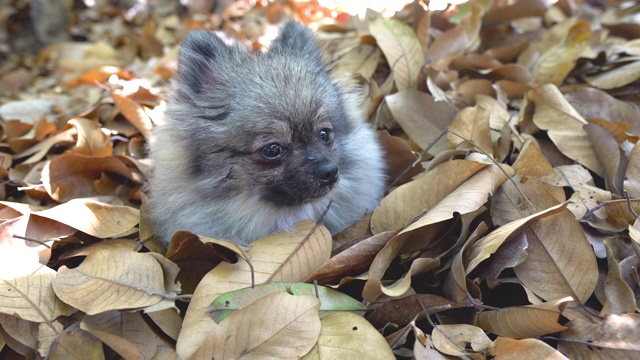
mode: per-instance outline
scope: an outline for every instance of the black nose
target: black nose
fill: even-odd
[[[335,163],[330,161],[327,161],[316,164],[315,171],[315,175],[321,184],[326,185],[331,185],[335,183],[338,177],[338,169]]]

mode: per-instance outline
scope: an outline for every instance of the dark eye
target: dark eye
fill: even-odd
[[[284,147],[281,145],[277,143],[272,143],[263,147],[261,151],[262,156],[263,156],[268,159],[276,159],[281,156],[284,152]]]
[[[333,137],[333,132],[331,129],[327,128],[324,128],[319,131],[319,136],[321,141],[325,143],[329,143],[332,141]]]

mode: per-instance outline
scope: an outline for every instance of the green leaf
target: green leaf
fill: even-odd
[[[366,306],[354,299],[336,290],[329,288],[312,284],[302,283],[274,282],[265,284],[258,285],[254,288],[249,287],[226,293],[221,295],[214,300],[208,310],[210,315],[216,323],[219,323],[235,311],[243,308],[253,302],[271,293],[278,292],[286,292],[298,296],[316,296],[316,287],[317,289],[317,295],[320,300],[321,304],[319,312],[321,318],[335,312],[342,311],[347,311],[362,315],[366,310]]]

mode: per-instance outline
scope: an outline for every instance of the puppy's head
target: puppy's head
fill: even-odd
[[[172,86],[167,112],[176,130],[176,139],[187,154],[188,169],[204,195],[217,200],[244,194],[245,198],[256,197],[279,206],[295,206],[315,201],[328,194],[341,179],[341,168],[348,166],[348,156],[341,151],[340,143],[350,132],[340,91],[328,76],[311,32],[301,25],[292,22],[285,25],[267,53],[250,54],[237,44],[227,45],[217,36],[205,31],[190,32],[182,42],[177,75]]]

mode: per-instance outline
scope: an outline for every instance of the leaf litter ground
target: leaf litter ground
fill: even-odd
[[[2,122],[0,205],[0,353],[5,356],[97,359],[114,353],[123,358],[183,357],[234,358],[246,356],[304,357],[417,358],[470,357],[581,358],[586,352],[600,358],[632,358],[640,349],[640,222],[640,180],[639,39],[636,5],[614,1],[597,8],[589,2],[475,1],[446,12],[428,11],[417,1],[389,18],[370,11],[363,22],[311,2],[270,2],[256,7],[242,0],[212,14],[190,2],[186,13],[167,0],[149,12],[103,4],[62,9],[69,18],[50,16],[25,27],[24,20],[39,13],[22,2],[10,1],[0,5],[0,17],[7,22],[0,29],[0,115]],[[247,249],[187,232],[176,233],[167,252],[157,242],[145,218],[145,183],[152,166],[144,147],[164,107],[166,87],[175,69],[178,40],[190,29],[222,30],[257,52],[264,48],[278,25],[291,17],[313,28],[324,48],[333,78],[363,87],[364,107],[384,146],[389,170],[389,192],[374,212],[332,239],[327,230],[311,221],[299,223],[294,232],[262,238]]]

